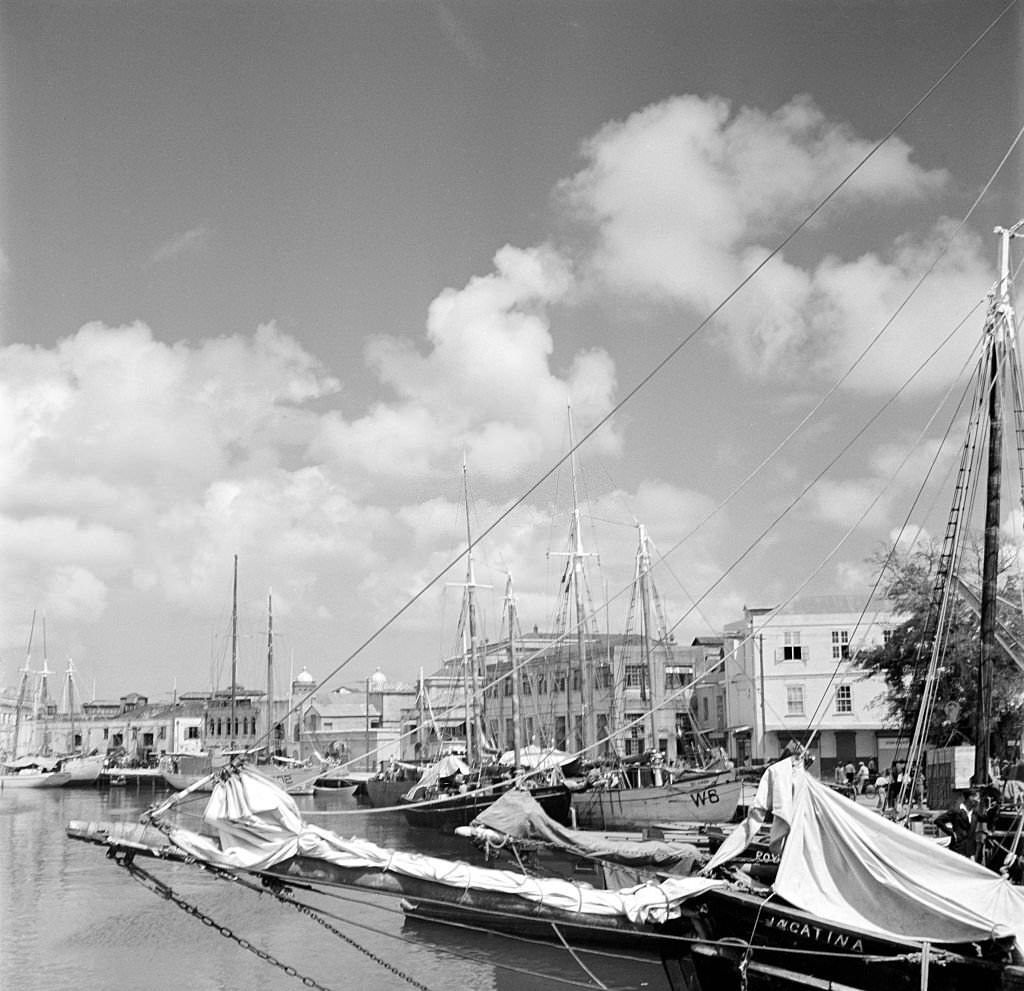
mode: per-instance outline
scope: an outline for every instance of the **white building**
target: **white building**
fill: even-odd
[[[780,609],[744,607],[744,617],[725,628],[725,668],[727,721],[733,733],[733,755],[739,760],[770,760],[781,755],[791,740],[805,745],[810,737],[818,775],[830,778],[837,763],[875,760],[881,768],[891,762],[897,728],[887,720],[884,679],[868,675],[850,662],[855,653],[882,644],[901,620],[889,602],[846,595],[802,596]]]

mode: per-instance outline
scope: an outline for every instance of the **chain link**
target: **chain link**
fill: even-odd
[[[255,946],[226,925],[222,925],[174,891],[171,887],[147,871],[135,865],[133,856],[129,854],[112,858],[137,881],[163,898],[172,902],[189,915],[199,920],[203,925],[215,930],[222,936],[232,940],[241,948],[250,952],[315,991],[332,991],[312,978],[301,974],[293,967],[282,962],[266,951]],[[319,924],[371,960],[420,991],[431,991],[427,987],[358,943],[329,922],[313,909],[289,897],[286,888],[280,883],[264,878],[264,885],[279,902],[290,905]],[[217,876],[232,878],[232,875],[216,871]]]
[[[291,905],[301,914],[305,915],[383,968],[391,972],[419,991],[431,991],[428,987],[356,942],[329,922],[319,913],[309,906],[289,897],[286,888],[282,885],[264,878],[264,884],[280,902]]]

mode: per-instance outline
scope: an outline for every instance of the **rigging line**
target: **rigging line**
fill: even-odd
[[[829,472],[880,417],[901,395],[934,357],[949,341],[960,325],[957,325],[914,371],[895,393],[870,416],[840,450],[784,508],[761,532],[755,539],[733,562],[700,596],[694,604],[673,626],[672,631],[684,621],[705,598],[726,579],[729,575],[802,500],[807,493]]]
[[[687,533],[668,550],[667,555],[672,554],[732,501],[762,470],[781,451],[824,406],[861,363],[879,340],[890,328],[948,252],[989,190],[1024,134],[1024,126],[1022,126],[977,196],[926,269],[884,324],[845,372],[779,443],[726,496]],[[958,326],[962,326],[966,318]]]
[[[674,347],[645,375],[564,454],[503,511],[474,539],[472,543],[416,592],[375,631],[366,638],[335,667],[323,681],[329,681],[393,625],[477,544],[495,529],[566,462],[580,448],[656,377],[786,246],[828,205],[853,177],[959,67],[1018,1],[1011,1],[982,32],[854,166],[733,289],[729,291],[681,341]],[[287,715],[297,710],[297,705]]]
[[[900,388],[862,427],[837,456],[763,532],[758,538],[726,571],[715,583],[710,586],[669,630],[674,631],[693,611],[699,611],[699,605],[728,575],[757,545],[764,537],[803,497],[817,482],[832,467],[872,424],[902,393],[974,314],[981,302],[977,301],[971,309],[924,360]],[[915,443],[909,447],[902,462],[886,484],[833,548],[804,581],[781,603],[766,618],[771,619],[786,605],[807,587],[856,530],[891,485],[910,457],[952,393],[951,385],[931,416],[922,428]],[[738,652],[740,646],[752,639],[756,632],[752,631],[750,635],[743,640],[725,657],[705,671],[701,678],[705,678],[724,665],[727,660]],[[695,679],[692,683],[666,697],[660,708],[666,707],[695,686],[701,679]],[[972,351],[953,380],[953,384],[958,380],[975,355],[981,343],[976,343]],[[649,716],[645,715],[622,726],[617,732],[622,732],[642,723]],[[602,739],[595,742],[592,749],[596,749],[616,736],[616,732],[611,732]],[[627,589],[633,588],[631,584],[609,599],[605,607],[623,595]],[[506,673],[493,681],[487,687],[494,685],[510,675]],[[812,718],[812,723],[817,714],[826,694],[823,694]],[[567,630],[561,639],[566,639],[575,631]],[[956,410],[947,429],[947,438],[956,414]],[[933,466],[942,448],[941,443],[933,460]],[[835,671],[828,684],[831,685],[835,678]],[[580,750],[576,755],[581,756],[587,750]],[[538,651],[533,657],[540,656],[544,651]],[[963,396],[956,409],[963,405]],[[766,620],[763,620],[759,629],[763,629]],[[808,742],[808,746],[813,740],[813,733]],[[534,658],[529,658],[523,663],[527,663]],[[919,494],[927,480],[922,485]],[[779,716],[778,712],[772,714]]]
[[[872,587],[869,599],[861,613],[854,628],[854,634],[862,623],[869,603],[873,600],[881,582],[881,577],[885,570],[885,566],[895,553],[895,549],[914,509],[917,505],[942,452],[967,393],[965,388],[949,422],[941,442],[937,447],[929,467],[914,499],[892,548]],[[877,503],[894,479],[906,465],[911,455],[952,395],[952,383],[930,417],[919,432],[914,444],[908,450],[903,459],[884,487],[870,504],[855,525],[859,524]],[[841,656],[831,675],[819,702],[811,717],[810,725],[813,725],[828,693],[829,689],[835,680],[844,660]],[[953,381],[955,384],[971,362],[975,360],[975,354],[980,347],[980,340],[975,346]],[[952,333],[956,333],[966,320],[966,316]],[[808,739],[808,747],[816,732]],[[825,718],[823,712],[821,718]]]
[[[793,600],[801,591],[808,586],[850,536],[857,528],[891,484],[895,477],[906,463],[913,451],[920,442],[921,437],[937,416],[939,411],[947,400],[944,398],[942,402],[936,407],[935,411],[919,433],[918,438],[913,445],[911,445],[901,464],[893,474],[890,479],[867,508],[862,513],[852,526],[834,547],[803,582],[782,602],[767,614],[767,616],[762,618],[761,625],[756,629],[752,629],[748,635],[738,642],[736,647],[712,666],[708,668],[701,677],[706,677],[724,665],[726,661],[735,656],[741,646],[746,643],[751,641],[755,635],[763,629],[767,621],[775,617],[783,607]],[[901,388],[889,401],[889,403],[893,402],[904,389],[907,388],[919,372],[931,361],[934,356],[948,341],[959,329],[962,324],[967,320],[970,314],[963,318],[960,324],[953,328],[947,336],[925,360],[905,383]],[[683,693],[687,689],[682,689],[665,699],[665,704],[673,701]],[[974,353],[972,350],[972,354],[961,368],[961,373],[966,367]],[[691,689],[700,679],[698,679],[686,687]],[[877,417],[885,409],[884,405],[875,415]],[[701,596],[702,600],[712,590],[710,589]],[[861,429],[866,430],[871,421]],[[724,579],[725,575],[723,575],[716,584]],[[851,444],[857,439],[856,437],[849,443]],[[729,570],[739,562],[737,560]],[[749,553],[752,547],[743,554]],[[817,478],[811,484],[816,484]],[[827,466],[822,473],[828,470]],[[976,343],[975,350],[979,346]],[[843,452],[840,452],[840,458]],[[947,392],[951,392],[951,388]]]

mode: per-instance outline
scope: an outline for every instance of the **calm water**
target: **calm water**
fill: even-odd
[[[66,839],[65,826],[72,819],[134,822],[155,797],[149,786],[109,789],[50,789],[0,792],[0,990],[5,991],[240,991],[299,988],[304,986],[139,884],[105,856],[104,848]],[[138,862],[213,919],[328,989],[391,990],[413,986],[369,956],[378,957],[432,991],[451,989],[532,991],[599,986],[563,949],[430,924],[405,922],[396,898],[357,891],[321,901],[346,941],[272,898],[204,875],[193,867],[142,859]],[[475,852],[465,841],[410,829],[399,814],[362,811],[352,799],[313,796],[296,799],[310,821],[342,834],[363,836],[382,844],[470,860]],[[668,985],[656,960],[625,960],[585,953],[581,959],[606,988],[666,990]]]

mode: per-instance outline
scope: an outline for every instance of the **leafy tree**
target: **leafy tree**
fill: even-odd
[[[880,586],[898,614],[905,617],[883,645],[861,652],[856,659],[860,667],[884,678],[887,688],[886,699],[890,715],[909,738],[918,716],[937,623],[932,604],[939,554],[934,545],[916,546],[909,550],[896,549],[876,555],[872,560],[880,568]],[[962,585],[953,580],[949,591],[956,592],[947,611],[944,646],[937,677],[937,694],[928,729],[928,743],[937,747],[975,742],[976,675],[980,649],[980,624],[976,606],[981,554],[975,552],[963,555],[973,563]],[[992,753],[997,756],[1007,754],[1007,745],[1019,741],[1024,723],[1024,675],[1012,655],[1024,661],[1024,611],[1021,607],[1021,579],[1007,568],[1001,568],[997,614],[1000,643],[993,660]]]

